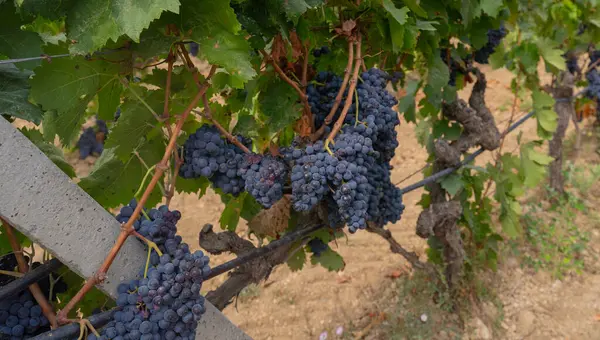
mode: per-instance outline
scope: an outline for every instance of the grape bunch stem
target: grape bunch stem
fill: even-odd
[[[332,121],[341,103],[342,99],[350,78],[351,71],[353,66],[354,54],[354,45],[353,41],[349,38],[348,45],[348,60],[347,65],[344,71],[344,77],[339,91],[335,99],[332,107],[329,113],[326,117],[324,122],[320,128],[313,134],[311,138],[313,142],[321,138],[326,128]]]
[[[362,35],[358,33],[356,41],[356,54],[353,74],[351,79],[349,88],[348,93],[345,100],[343,109],[332,130],[328,136],[325,142],[325,148],[331,155],[332,153],[329,148],[329,144],[333,142],[333,140],[337,134],[340,130],[343,124],[352,102],[353,97],[352,94],[355,91],[359,74],[361,69],[362,59],[361,51],[362,39]]]

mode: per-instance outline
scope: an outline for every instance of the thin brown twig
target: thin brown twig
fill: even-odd
[[[139,216],[143,207],[157,183],[158,183],[168,166],[168,162],[171,155],[176,146],[177,138],[181,130],[186,119],[204,95],[209,86],[208,81],[212,75],[216,72],[216,65],[213,65],[209,74],[205,82],[199,91],[179,117],[163,156],[161,160],[158,164],[151,180],[143,194],[129,221],[123,225],[120,233],[115,243],[104,260],[101,266],[95,274],[86,281],[84,285],[58,314],[58,320],[60,324],[68,322],[67,315],[93,286],[104,281],[108,270],[125,242],[135,229],[133,227],[133,223]]]
[[[172,134],[172,130],[170,124],[167,122],[169,118],[169,101],[171,89],[173,66],[175,60],[175,56],[173,54],[171,50],[167,58],[168,62],[168,70],[166,83],[165,88],[165,95],[162,119],[166,122],[166,126],[169,138],[170,138]]]
[[[192,72],[193,77],[196,84],[197,84],[198,88],[202,88],[202,83],[200,82],[199,73],[198,69],[195,66],[184,44],[179,44],[180,50],[178,50],[178,51],[187,69]],[[210,71],[214,74],[214,72]]]
[[[302,75],[301,84],[303,88],[306,88],[307,84],[308,67],[309,53],[308,47],[308,43],[305,43],[303,47],[303,52],[304,58],[303,62]]]
[[[202,112],[195,110],[194,111],[210,121],[220,132],[224,136],[226,137],[229,142],[235,145],[241,149],[245,153],[249,154],[252,152],[244,145],[234,136],[230,133],[224,128],[222,126],[212,115],[210,107],[207,96],[205,94],[203,97],[204,111]]]
[[[356,45],[356,52],[354,70],[350,83],[348,94],[345,101],[343,109],[332,130],[328,136],[326,140],[326,146],[331,143],[333,139],[342,127],[344,121],[349,109],[352,104],[353,94],[357,84],[358,77],[361,67],[362,60],[361,55],[361,51],[362,37],[360,33],[358,35]]]
[[[299,95],[304,107],[304,112],[307,117],[312,124],[314,124],[312,117],[312,113],[308,101],[308,97],[306,94],[294,80],[290,79],[270,55],[263,49],[261,49],[260,52],[263,56],[266,62],[270,63],[273,67],[280,77],[282,79],[287,83],[293,87]]]
[[[136,67],[136,69],[143,70],[147,68],[154,67],[165,63],[168,62],[168,58],[166,59],[161,61],[153,64],[146,65],[140,68]]]
[[[327,127],[331,122],[340,105],[347,86],[350,78],[351,71],[353,67],[354,55],[354,45],[353,41],[349,40],[348,45],[348,60],[347,65],[344,71],[344,77],[340,89],[337,94],[332,107],[329,113],[326,117],[321,127],[315,132],[311,138],[314,141],[318,140],[322,135]]]
[[[175,168],[170,179],[170,182],[169,187],[165,196],[166,200],[166,206],[169,207],[170,205],[171,200],[175,193],[176,183],[176,182],[180,169],[184,162],[183,161],[179,155],[179,153],[176,149],[174,153],[175,157]]]
[[[17,261],[19,271],[23,274],[27,273],[29,269],[29,266],[23,255],[23,252],[21,246],[17,240],[14,230],[11,224],[1,217],[0,218],[0,222],[4,225],[7,237],[14,254]],[[29,290],[41,308],[44,315],[50,323],[53,330],[58,325],[56,316],[53,308],[44,295],[37,283],[29,284]]]

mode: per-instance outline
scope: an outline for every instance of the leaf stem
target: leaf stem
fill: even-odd
[[[138,189],[135,194],[134,197],[136,197],[136,198],[140,196],[145,184],[146,180],[148,177],[156,167],[156,165],[153,165],[153,166],[148,169],[147,169],[146,173],[143,178]]]
[[[129,82],[125,80],[121,81],[139,101],[149,110],[159,123],[164,121],[150,106],[129,84]]]

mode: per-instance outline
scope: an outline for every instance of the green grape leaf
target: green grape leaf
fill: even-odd
[[[120,82],[114,81],[109,83],[101,89],[98,93],[98,117],[103,120],[108,121],[114,121],[115,113],[120,104],[121,96],[123,88]]]
[[[408,7],[403,7],[399,9],[396,7],[394,3],[390,0],[382,0],[382,4],[385,9],[399,24],[403,25],[405,24],[407,20],[408,12],[410,11]]]
[[[404,36],[405,30],[404,26],[400,24],[395,20],[389,20],[389,22],[392,44],[392,50],[395,54],[401,51],[403,47],[404,41]]]
[[[501,68],[505,66],[505,54],[506,52],[504,44],[502,42],[496,47],[495,52],[490,55],[489,59],[489,63],[491,67],[495,70]]]
[[[406,26],[405,27],[404,38],[403,47],[403,51],[410,53],[412,53],[415,49],[417,43],[417,39],[419,34],[419,30],[416,26],[408,25]]]
[[[146,105],[153,109],[155,113],[162,114],[164,99],[164,95],[163,91],[151,91],[145,90],[141,87],[134,88],[131,84],[131,90],[140,95],[140,100],[135,96],[129,97],[127,101],[121,106],[121,116],[111,130],[105,143],[105,148],[112,148],[115,155],[124,162],[130,157],[131,153],[139,143],[140,139],[146,136],[149,132],[153,130],[157,124],[156,119],[150,110]]]
[[[499,13],[501,8],[503,8],[503,1],[501,0],[481,0],[480,7],[482,11],[491,17],[497,17]]]
[[[15,12],[15,8],[11,0],[0,5],[0,55],[4,55],[10,58],[23,58],[41,55],[43,42],[38,34],[34,32],[22,30],[20,27],[26,23],[21,21],[21,16]],[[41,61],[29,61],[17,64],[18,68],[32,69],[39,65]]]
[[[462,17],[462,22],[464,26],[464,27],[468,27],[471,23],[472,21],[478,14],[476,10],[479,5],[478,1],[466,0],[461,0],[461,8],[460,12]]]
[[[521,146],[521,166],[522,164],[521,172],[524,178],[523,183],[526,186],[532,188],[538,185],[546,176],[547,166],[555,159],[547,155],[536,151],[531,143],[528,143]]]
[[[296,22],[298,18],[308,10],[324,3],[324,0],[279,0],[283,5],[284,10],[287,17],[294,22]]]
[[[209,0],[185,0],[182,4],[180,21],[185,24],[184,31],[191,31],[191,38],[199,44],[199,56],[204,58],[211,63],[223,67],[232,76],[244,82],[254,77],[256,73],[250,61],[250,45],[241,32],[241,26],[228,0],[219,1]]]
[[[502,205],[500,217],[501,224],[504,232],[511,238],[515,238],[522,233],[522,227],[520,223],[520,217],[522,210],[520,205],[518,201],[513,200],[509,200]]]
[[[158,55],[166,56],[168,53],[173,43],[174,43],[179,39],[175,36],[166,34],[165,29],[168,23],[166,23],[162,20],[155,20],[148,29],[142,31],[138,43],[134,43],[131,47],[132,52],[137,56],[146,59],[152,58]]]
[[[39,130],[23,128],[19,130],[35,145],[58,167],[66,174],[71,178],[77,177],[73,168],[65,159],[62,150],[57,147],[53,144],[46,141]]]
[[[464,188],[465,184],[460,175],[456,173],[453,173],[445,177],[440,180],[440,184],[444,190],[448,192],[451,196],[455,196],[460,190]]]
[[[537,120],[539,127],[546,132],[553,132],[556,130],[558,122],[558,117],[555,111],[548,109],[539,110],[535,111],[535,116]]]
[[[298,94],[293,88],[283,81],[277,78],[277,80],[270,83],[266,89],[259,94],[259,101],[262,112],[267,119],[265,124],[272,133],[276,133],[298,119],[300,116],[301,107],[298,103]]]
[[[434,90],[439,91],[447,84],[450,76],[449,69],[439,55],[439,53],[434,53],[429,60],[429,66],[427,82]]]
[[[418,16],[425,18],[427,18],[427,12],[419,5],[419,1],[415,0],[404,0],[403,3],[413,12]]]
[[[403,113],[405,118],[409,122],[416,122],[415,111],[416,107],[416,103],[415,96],[421,84],[419,80],[409,80],[406,86],[406,92],[405,96],[400,99],[399,103],[397,108],[398,112]]]
[[[89,62],[82,57],[54,59],[52,63],[45,63],[35,70],[35,75],[30,82],[31,86],[30,95],[35,102],[41,105],[43,109],[54,112],[44,118],[44,125],[53,124],[51,131],[56,131],[64,145],[68,145],[77,134],[84,117],[88,102],[104,87],[111,86],[111,82],[118,82],[119,65],[99,60]],[[54,136],[45,136],[49,138]]]
[[[218,72],[212,77],[211,82],[214,88],[218,90],[225,89],[227,85],[232,88],[240,89],[244,89],[244,82],[240,78],[231,76],[228,72]]]
[[[117,157],[113,149],[105,149],[93,168],[91,173],[79,182],[80,187],[96,200],[99,203],[106,208],[112,208],[130,201],[134,196],[147,172],[146,168],[134,154],[130,154],[129,158],[124,162]],[[157,164],[161,159],[164,152],[164,147],[161,141],[153,140],[141,145],[136,150],[147,165]],[[162,198],[161,190],[157,185],[152,192],[147,202],[147,206],[154,206],[160,202]]]
[[[438,30],[432,25],[440,24],[438,22],[434,21],[427,21],[417,20],[416,23],[416,27],[418,30],[427,31],[434,31]]]
[[[232,198],[227,202],[219,220],[221,228],[225,230],[234,231],[236,230],[244,204],[244,197],[246,193],[245,193],[237,197]]]
[[[2,64],[0,67],[0,115],[7,115],[33,122],[34,124],[39,125],[43,118],[43,112],[39,107],[30,103],[28,99],[30,88],[28,81],[29,77],[32,73],[28,71],[21,71],[12,64]]]
[[[306,262],[306,253],[303,247],[296,251],[291,255],[287,261],[287,264],[291,271],[294,272],[301,270],[304,266]],[[297,248],[294,246],[292,246],[292,250],[293,249]]]
[[[549,94],[548,93],[537,90],[536,90],[532,92],[533,106],[535,110],[551,109],[554,106],[555,102],[554,98]]]
[[[197,192],[200,197],[204,196],[210,184],[210,182],[207,178],[203,177],[191,179],[181,178],[183,177],[178,177],[176,183],[176,191],[179,193],[188,193],[192,194]]]
[[[555,48],[556,44],[552,40],[548,39],[540,39],[537,44],[540,55],[544,58],[545,62],[555,67],[559,70],[566,71],[566,64],[565,60],[562,56],[564,52],[557,48]]]
[[[323,267],[329,271],[339,271],[344,269],[345,263],[341,255],[334,251],[330,247],[328,249],[322,252],[319,256],[313,255],[311,258],[311,263],[314,265],[319,264]]]
[[[71,53],[86,53],[96,51],[105,45],[109,40],[117,41],[122,35],[126,35],[134,41],[138,43],[142,31],[148,27],[152,21],[159,18],[164,11],[179,13],[179,0],[139,0],[134,2],[122,0],[109,0],[101,2],[93,0],[80,0],[72,3],[68,11],[66,22],[69,39],[77,41],[70,48]]]
[[[13,252],[8,238],[4,231],[4,228],[0,228],[0,256]],[[26,236],[19,231],[17,229],[13,228],[15,235],[15,237],[22,248],[31,247],[32,243]],[[0,227],[2,224],[0,222]]]

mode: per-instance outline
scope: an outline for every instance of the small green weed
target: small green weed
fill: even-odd
[[[541,269],[552,272],[554,276],[560,279],[569,274],[574,273],[580,274],[584,268],[584,263],[581,252],[585,249],[590,237],[589,233],[581,230],[575,221],[577,214],[586,212],[586,208],[583,202],[569,192],[566,197],[559,199],[557,203],[546,207],[548,203],[540,202],[529,202],[527,212],[523,216],[526,239],[530,245],[524,254],[524,263],[537,271]]]

